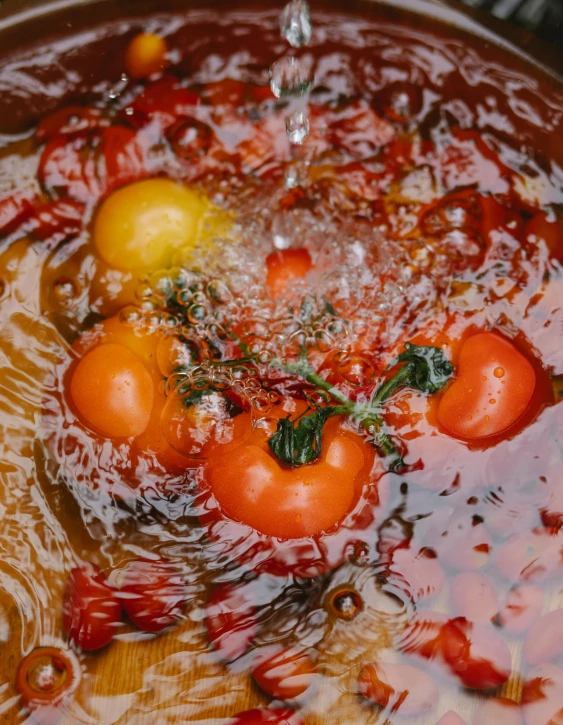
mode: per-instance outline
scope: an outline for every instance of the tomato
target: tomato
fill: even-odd
[[[310,272],[313,267],[311,256],[306,248],[302,248],[294,249],[293,248],[272,252],[266,259],[267,272],[266,281],[266,285],[271,294],[275,296],[282,294],[286,289],[292,280],[303,278]]]
[[[503,684],[510,677],[512,665],[511,653],[503,639],[492,629],[469,621],[462,617],[447,621],[441,632],[443,657],[450,670],[461,682],[466,688],[481,690],[487,690],[495,688]]]
[[[253,668],[252,675],[257,685],[270,696],[277,699],[288,700],[294,699],[302,695],[312,684],[316,670],[311,658],[304,652],[292,649],[283,649],[273,648],[261,655],[259,664]]]
[[[272,455],[257,445],[241,445],[226,455],[217,455],[210,463],[206,472],[206,479],[221,509],[227,516],[244,523],[269,536],[291,539],[318,535],[338,524],[353,505],[356,493],[356,477],[364,465],[364,454],[359,444],[344,435],[332,434],[325,427],[322,452],[318,462],[293,469],[284,469]]]
[[[105,130],[101,138],[101,151],[105,166],[105,176],[104,193],[106,194],[121,186],[143,179],[148,175],[148,158],[149,150],[147,146],[147,140],[142,138],[140,134],[129,128],[115,125]]]
[[[229,399],[218,391],[203,396],[200,402],[187,407],[181,398],[171,396],[164,407],[161,419],[161,428],[168,443],[177,451],[188,458],[207,459],[214,450],[221,446],[221,453],[227,450],[223,446],[241,444],[250,434],[252,423],[251,416],[245,412],[231,417]]]
[[[497,619],[499,626],[503,627],[510,635],[519,635],[526,631],[531,625],[540,615],[543,608],[544,598],[544,593],[540,588],[528,585],[520,585],[511,589],[507,596],[505,605],[499,613]]]
[[[40,144],[50,140],[59,135],[70,137],[83,135],[109,125],[109,119],[104,117],[99,108],[69,105],[43,118],[39,122],[35,132],[35,140]]]
[[[387,120],[380,117],[365,101],[359,100],[348,104],[339,110],[335,119],[330,123],[328,131],[331,145],[344,150],[352,156],[363,158],[371,156],[377,148],[391,142],[395,136],[395,131],[392,125]]]
[[[93,239],[98,253],[111,266],[121,269],[153,269],[165,267],[170,263],[175,252],[188,252],[195,243],[206,208],[204,200],[194,191],[178,183],[165,179],[150,179],[137,182],[113,192],[101,205],[94,220]]]
[[[364,697],[393,712],[397,712],[401,715],[418,715],[431,711],[436,705],[439,695],[438,688],[430,676],[421,670],[410,665],[397,664],[371,663],[363,666],[358,678],[358,685],[360,692]]]
[[[289,709],[275,708],[257,708],[255,709],[239,713],[232,718],[225,722],[225,725],[261,725],[266,722],[272,725],[304,725],[302,718],[294,711]]]
[[[123,119],[137,127],[145,125],[150,122],[154,122],[164,131],[174,124],[180,118],[186,116],[192,116],[195,108],[199,102],[199,97],[185,88],[179,86],[176,77],[169,75],[165,76],[147,86],[144,90],[133,102],[124,115]]]
[[[461,570],[475,570],[484,566],[488,563],[491,546],[491,539],[487,529],[481,520],[468,515],[455,514],[448,524],[447,530],[443,532],[436,546],[439,560],[454,569]]]
[[[29,230],[31,236],[41,241],[48,240],[51,248],[55,246],[62,241],[77,235],[83,228],[85,208],[84,203],[68,199],[64,199],[39,205],[34,208],[33,215],[30,221]]]
[[[536,374],[531,364],[516,348],[513,344],[496,333],[484,332],[469,337],[462,346],[459,357],[456,379],[446,390],[438,405],[438,421],[449,433],[459,438],[476,440],[500,434],[513,426],[528,407],[536,386]]]
[[[416,553],[409,549],[398,548],[393,552],[388,579],[406,592],[415,602],[426,598],[433,597],[441,591],[444,585],[445,577],[441,566],[435,555],[430,550],[422,549]]]
[[[67,137],[62,135],[58,135],[49,140],[44,147],[40,157],[37,177],[42,187],[50,194],[55,193],[86,204],[100,197],[104,187],[100,163],[90,139],[86,136]]]
[[[373,388],[373,382],[376,372],[375,366],[369,356],[352,352],[337,351],[328,355],[323,362],[318,371],[323,378],[334,385],[344,389],[349,398],[356,400],[361,395],[368,395]]]
[[[166,65],[166,57],[168,49],[165,39],[153,33],[140,33],[133,38],[129,43],[126,50],[125,59],[125,68],[127,73],[131,78],[138,79],[148,77],[164,69]]]
[[[0,238],[7,235],[16,230],[19,225],[27,220],[33,213],[33,206],[31,198],[26,194],[22,192],[20,193],[15,193],[0,199]]]
[[[563,261],[563,222],[561,218],[553,218],[549,219],[544,212],[537,212],[527,224],[525,230],[525,238],[535,242],[542,240],[547,247],[550,254],[559,261]]]
[[[91,651],[99,649],[110,643],[121,624],[121,604],[116,591],[107,584],[105,578],[96,565],[85,563],[73,569],[69,576],[63,599],[63,629],[73,642],[84,651]]]
[[[69,651],[64,651],[56,647],[36,647],[21,660],[16,671],[15,688],[19,694],[23,705],[28,711],[33,713],[33,720],[41,725],[55,725],[61,717],[61,710],[65,702],[71,698],[80,680],[80,667],[73,653]]]
[[[446,614],[430,611],[417,614],[410,620],[402,635],[399,645],[399,649],[404,653],[421,657],[427,660],[441,659],[442,639],[442,631],[445,624],[449,621]]]
[[[455,712],[450,710],[444,714],[436,724],[437,725],[466,725],[466,722]]]
[[[185,161],[193,163],[193,161],[205,156],[211,149],[216,140],[215,134],[209,125],[194,118],[182,118],[167,130],[167,137],[176,155]]]
[[[523,687],[521,705],[525,720],[527,725],[562,725],[563,721],[563,670],[551,664],[542,664],[532,670],[528,675]]]
[[[563,653],[563,610],[554,610],[544,615],[531,626],[524,642],[523,654],[527,662],[532,665],[536,665],[546,662],[557,660]]]
[[[258,631],[257,612],[251,600],[248,587],[223,584],[214,589],[207,605],[205,621],[208,636],[215,650],[224,660],[229,661],[235,660],[246,652]]]
[[[148,632],[159,632],[177,623],[182,617],[187,601],[187,591],[181,573],[169,562],[164,559],[154,560],[137,559],[127,565],[120,583],[120,596],[123,607],[129,618],[137,627]]]
[[[454,616],[461,616],[473,621],[491,622],[498,613],[499,605],[497,594],[490,579],[480,574],[469,572],[457,574],[450,584],[450,595],[451,609]]]
[[[486,700],[477,711],[473,720],[473,725],[523,725],[523,716],[520,706],[512,700],[503,697]]]
[[[495,554],[494,561],[501,574],[511,582],[540,582],[558,574],[563,564],[563,532],[559,535],[559,530],[546,528],[537,528],[530,532],[515,535],[502,544]]]
[[[135,354],[123,345],[112,343],[104,343],[94,348],[81,359],[72,376],[70,387],[70,391],[73,402],[82,418],[93,429],[110,438],[137,436],[144,432],[149,422],[154,401],[155,393],[153,380],[147,369]]]

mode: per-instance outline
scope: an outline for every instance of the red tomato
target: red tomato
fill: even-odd
[[[533,395],[536,384],[536,374],[530,362],[507,340],[495,333],[483,332],[469,337],[461,348],[457,369],[457,376],[453,383],[447,388],[438,405],[438,420],[447,431],[456,437],[471,440],[476,440],[500,434],[513,426],[525,411]]]
[[[281,295],[286,289],[291,280],[297,279],[305,277],[313,267],[313,264],[308,250],[304,248],[297,249],[288,249],[272,252],[266,259],[267,272],[266,281],[266,286],[272,295]]]
[[[488,563],[491,546],[491,540],[487,529],[483,522],[475,519],[468,515],[455,515],[449,523],[448,528],[442,535],[437,543],[437,551],[439,560],[454,569],[463,570],[475,570],[484,566]]]
[[[239,713],[232,718],[225,722],[225,725],[261,725],[266,722],[272,725],[304,725],[302,718],[294,711],[289,709],[275,708],[259,708]]]
[[[84,203],[91,203],[93,199],[98,199],[103,191],[99,161],[88,137],[75,137],[55,136],[45,145],[40,158],[37,176],[40,183],[49,193],[55,192]]]
[[[563,261],[563,221],[559,218],[555,218],[549,219],[544,212],[537,212],[527,224],[525,230],[525,238],[536,242],[542,239],[552,256],[560,261]]]
[[[123,345],[112,343],[106,343],[93,348],[81,359],[72,376],[70,384],[70,391],[73,402],[82,418],[93,429],[110,438],[139,436],[148,427],[155,396],[155,387],[152,377],[142,362],[133,352]]]
[[[516,535],[509,539],[496,551],[494,559],[497,567],[502,575],[511,582],[541,582],[557,574],[563,564],[563,531],[560,535],[558,530],[546,528],[537,528],[530,532]]]
[[[396,134],[395,129],[387,120],[382,118],[364,101],[359,100],[348,104],[338,111],[336,118],[330,123],[328,133],[332,145],[344,150],[351,155],[362,158],[372,155],[375,150],[391,142]]]
[[[487,700],[481,705],[477,711],[473,720],[473,725],[523,725],[523,716],[520,706],[512,700],[502,697]]]
[[[356,498],[356,478],[364,466],[364,453],[360,444],[341,434],[333,432],[326,426],[323,435],[323,449],[318,462],[293,469],[284,469],[273,456],[259,446],[250,444],[237,447],[226,455],[217,455],[210,462],[206,471],[206,479],[215,498],[223,512],[228,516],[243,523],[268,536],[292,539],[318,535],[338,524],[353,505]]]
[[[472,623],[461,617],[448,621],[441,631],[443,656],[451,672],[456,675],[464,686],[471,689],[486,690],[495,688],[503,684],[510,677],[512,665],[511,653],[503,639],[492,629],[479,624]]]
[[[563,486],[560,485],[560,477],[563,472],[560,469],[548,485],[548,500],[544,508],[541,509],[541,515],[542,523],[547,527],[553,527],[558,529],[563,527]]]
[[[330,383],[344,389],[349,398],[356,400],[360,395],[367,395],[373,388],[373,382],[376,371],[373,362],[368,356],[357,353],[338,351],[327,356],[318,370],[319,374]]]
[[[514,588],[508,593],[505,605],[498,615],[497,619],[499,626],[503,627],[509,634],[515,635],[519,635],[526,631],[531,625],[540,615],[543,608],[544,598],[543,591],[539,588],[527,585],[521,585]]]
[[[5,236],[16,230],[19,225],[27,220],[33,214],[33,205],[30,197],[24,193],[20,192],[4,197],[0,199],[0,237]]]
[[[454,616],[461,616],[473,621],[491,622],[498,613],[499,605],[497,594],[490,579],[480,574],[469,572],[457,574],[450,584],[450,595],[451,609]]]
[[[437,723],[436,725],[466,725],[466,722],[455,712],[450,710],[443,715]]]
[[[163,559],[155,560],[138,559],[128,564],[121,580],[120,593],[122,604],[130,620],[139,628],[148,632],[159,632],[177,623],[182,617],[187,600],[187,591],[181,573],[169,562]]]
[[[138,127],[146,125],[149,121],[155,121],[160,127],[164,131],[183,116],[192,116],[200,100],[198,95],[178,85],[177,79],[168,74],[146,87],[142,93],[134,100],[130,107],[134,113],[125,116],[124,120]]]
[[[62,241],[76,235],[83,229],[85,208],[84,203],[67,199],[62,199],[53,202],[49,202],[35,207],[30,225],[30,233],[35,239],[49,241],[51,248]]]
[[[64,594],[63,605],[63,629],[73,642],[84,651],[91,651],[99,649],[110,643],[121,624],[121,604],[115,590],[110,587],[97,566],[89,563],[85,563],[71,571]]]
[[[428,550],[422,549],[416,553],[409,549],[398,548],[393,552],[388,579],[393,582],[400,588],[405,589],[406,584],[406,592],[415,602],[425,598],[429,598],[437,594],[442,590],[445,580],[443,571],[435,555]]]
[[[213,591],[206,608],[206,616],[205,620],[208,636],[215,650],[224,660],[229,661],[235,660],[246,652],[258,631],[257,612],[250,599],[248,587],[223,584],[216,587]]]
[[[82,135],[108,125],[110,120],[102,116],[102,112],[96,108],[70,105],[63,108],[41,119],[36,129],[35,136],[36,141],[40,144],[50,140],[56,136],[61,135],[68,137]]]
[[[23,705],[29,712],[33,713],[33,721],[41,725],[54,725],[60,720],[64,703],[70,699],[80,680],[80,666],[72,652],[61,650],[55,647],[37,647],[21,660],[16,671],[15,688],[19,694]]]
[[[147,164],[148,160],[148,150],[145,143],[137,132],[124,126],[112,126],[103,132],[101,143],[101,148],[105,164],[105,186],[104,190],[106,194],[121,186],[145,178],[148,174]]]
[[[405,653],[419,656],[427,660],[438,660],[441,658],[442,640],[441,636],[443,627],[449,620],[445,614],[436,612],[424,612],[416,615],[411,619],[404,632],[399,643],[399,649]]]
[[[260,658],[260,663],[253,669],[252,674],[255,681],[260,688],[273,698],[285,700],[295,699],[304,693],[311,686],[316,671],[315,666],[310,657],[304,652],[292,649],[271,649],[265,656]]]
[[[428,674],[410,665],[396,664],[370,663],[363,667],[358,677],[358,686],[361,694],[366,698],[385,708],[403,715],[417,715],[428,712],[434,708],[437,702],[439,694],[436,684]]]
[[[563,725],[563,670],[551,664],[542,664],[532,670],[528,675],[523,688],[521,704],[525,720],[527,725]]]
[[[531,626],[524,642],[523,654],[528,663],[532,665],[536,665],[558,659],[563,653],[563,610],[554,610],[544,615]]]

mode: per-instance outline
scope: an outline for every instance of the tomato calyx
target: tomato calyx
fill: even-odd
[[[25,707],[30,711],[49,706],[57,707],[65,699],[70,696],[78,684],[79,676],[79,665],[72,653],[51,646],[36,648],[23,658],[17,667],[15,686]]]

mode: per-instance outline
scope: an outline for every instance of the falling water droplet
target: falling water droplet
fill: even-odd
[[[302,97],[310,88],[314,80],[311,65],[303,59],[298,59],[292,56],[284,56],[275,62],[270,69],[270,86],[273,94],[278,98],[290,96],[297,97]]]
[[[292,47],[301,47],[309,44],[311,38],[312,30],[311,18],[308,3],[304,0],[290,0],[283,10],[280,19],[280,28],[281,34]]]
[[[309,120],[303,111],[296,111],[289,116],[286,120],[286,129],[288,137],[291,143],[301,145],[309,133]]]

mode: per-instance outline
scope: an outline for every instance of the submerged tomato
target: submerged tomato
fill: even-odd
[[[225,725],[261,725],[265,724],[274,725],[304,725],[302,718],[294,711],[289,709],[275,708],[258,708],[236,714],[234,717],[225,722]]]
[[[73,653],[50,647],[37,647],[21,660],[16,671],[15,688],[19,694],[23,705],[28,711],[33,713],[33,720],[41,725],[56,725],[62,714],[61,710],[65,702],[70,699],[79,682],[80,671],[79,666]]]
[[[525,585],[521,585],[511,589],[507,596],[505,604],[501,611],[498,614],[497,621],[499,625],[512,635],[519,635],[526,631],[540,615],[543,608],[544,594],[541,588]]]
[[[528,407],[536,385],[536,374],[531,364],[516,348],[513,344],[496,333],[484,332],[469,337],[462,347],[459,358],[456,378],[440,400],[438,407],[438,420],[447,431],[457,437],[472,440],[476,440],[500,434],[515,424]]]
[[[257,612],[250,598],[248,587],[224,584],[216,587],[212,593],[206,608],[206,616],[205,620],[208,636],[214,648],[223,659],[230,661],[236,659],[246,652],[258,631]]]
[[[311,658],[304,652],[292,649],[274,649],[262,658],[260,662],[253,670],[252,674],[255,681],[262,690],[276,699],[289,700],[294,699],[305,693],[312,683],[316,670]]]
[[[298,249],[287,249],[273,252],[267,257],[266,262],[267,269],[266,284],[269,291],[274,295],[278,295],[283,293],[291,281],[297,279],[305,277],[309,271],[314,267],[308,250],[304,248]]]
[[[148,632],[159,632],[177,623],[182,617],[187,600],[187,591],[181,573],[169,562],[163,559],[155,560],[139,559],[132,562],[126,567],[120,586],[120,596],[123,607],[131,621],[138,627]]]
[[[70,573],[63,599],[63,629],[76,645],[85,651],[91,651],[99,649],[110,643],[121,624],[121,605],[116,591],[107,584],[105,578],[97,566],[87,563],[75,568]]]
[[[562,725],[563,721],[563,670],[552,664],[542,664],[532,670],[528,675],[524,684],[522,695],[521,707],[527,725]]]
[[[417,715],[425,713],[433,709],[437,702],[439,695],[438,688],[430,676],[421,670],[410,665],[374,663],[365,665],[362,669],[358,678],[358,686],[362,695],[380,706],[403,715]]]

